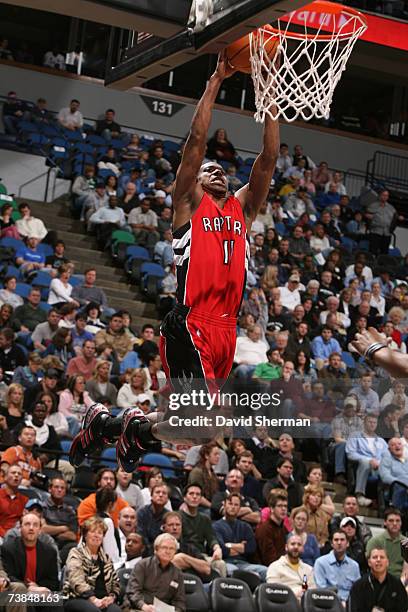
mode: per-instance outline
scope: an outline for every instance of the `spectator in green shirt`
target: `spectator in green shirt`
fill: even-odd
[[[268,362],[259,364],[255,368],[252,378],[260,381],[261,382],[265,382],[276,379],[280,379],[282,372],[283,361],[278,349],[269,349],[267,352]]]
[[[371,538],[367,544],[366,550],[367,556],[375,548],[381,547],[386,551],[389,562],[388,572],[399,579],[403,573],[404,560],[401,551],[401,542],[404,538],[401,533],[402,520],[400,510],[390,507],[385,511],[384,518],[384,531],[380,534]]]

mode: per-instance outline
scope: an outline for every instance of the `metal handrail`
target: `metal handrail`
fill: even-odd
[[[46,171],[24,183],[19,186],[18,193],[18,197],[21,197],[22,190],[27,186],[33,183],[39,179],[44,177],[45,176],[50,173],[51,168],[48,168]]]

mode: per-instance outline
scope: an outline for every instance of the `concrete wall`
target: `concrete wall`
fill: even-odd
[[[90,79],[76,80],[57,75],[0,64],[0,95],[6,95],[8,90],[16,90],[19,96],[25,99],[35,100],[39,96],[46,97],[50,109],[57,110],[66,105],[71,98],[78,98],[81,102],[81,109],[85,117],[95,118],[107,108],[112,107],[116,109],[118,121],[123,125],[132,126],[139,133],[167,134],[181,139],[188,130],[194,109],[194,103],[186,102],[171,118],[152,113],[140,96],[140,91],[144,95],[154,95],[142,90],[123,92],[105,88],[101,84]],[[294,144],[301,143],[307,153],[317,162],[326,159],[331,167],[337,167],[344,170],[351,169],[365,170],[367,160],[371,158],[376,150],[392,153],[402,154],[400,150],[378,144],[315,129],[313,126],[300,127],[299,125],[283,124],[281,128],[281,141],[287,141],[291,148]],[[261,143],[262,127],[246,114],[215,109],[210,132],[221,126],[225,128],[237,149],[249,153],[258,151]],[[157,93],[157,98],[172,99],[162,94]]]

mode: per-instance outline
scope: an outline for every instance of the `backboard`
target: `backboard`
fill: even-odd
[[[114,61],[115,54],[113,40],[111,42],[105,78],[105,85],[121,90],[126,90],[136,86],[141,86],[144,82],[206,53],[217,53],[232,42],[266,23],[270,23],[285,14],[307,3],[307,0],[213,0],[212,14],[208,17],[207,24],[203,29],[195,31],[189,19],[177,34],[165,38],[151,32],[134,32],[129,47],[123,51],[120,62]],[[168,19],[168,14],[163,10],[163,19]]]

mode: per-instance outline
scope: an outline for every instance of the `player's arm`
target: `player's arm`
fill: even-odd
[[[250,176],[249,183],[236,192],[235,196],[240,200],[243,207],[245,216],[250,225],[254,221],[258,213],[260,206],[264,203],[267,198],[276,163],[279,153],[279,125],[278,120],[273,120],[266,114],[263,139],[263,147],[261,152],[255,160]]]
[[[384,369],[396,378],[408,378],[408,355],[392,350],[386,346],[376,351],[373,355],[372,359],[376,365]],[[355,339],[352,344],[357,351],[363,356],[368,348],[375,343],[386,344],[384,337],[374,328],[370,327],[361,334],[356,334]]]
[[[197,175],[205,155],[208,131],[211,121],[213,106],[222,82],[235,71],[229,66],[225,52],[220,52],[216,69],[210,78],[205,91],[196,108],[187,140],[185,145],[181,162],[177,172],[172,197],[174,213],[173,226],[177,228],[188,222],[191,216],[191,208],[196,188]]]

